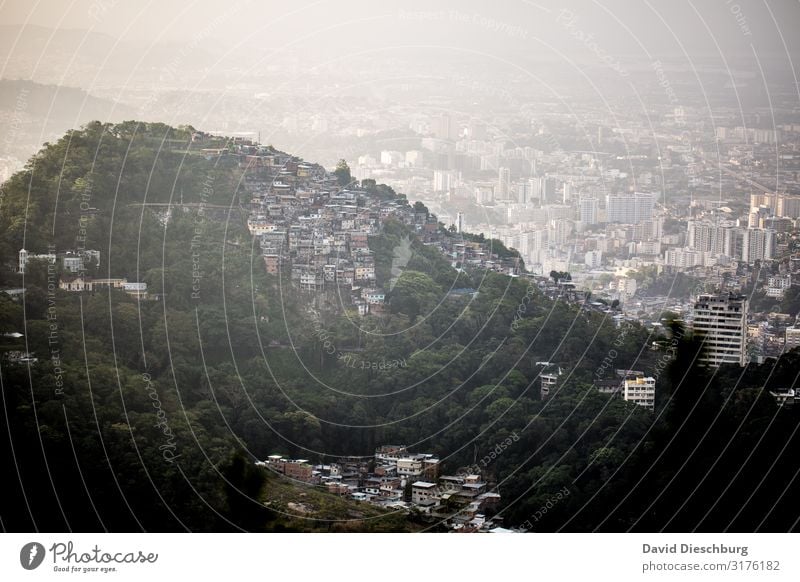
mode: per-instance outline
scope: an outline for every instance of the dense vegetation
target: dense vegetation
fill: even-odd
[[[40,360],[31,366],[2,361],[3,447],[1,452],[7,478],[0,514],[7,530],[237,530],[328,529],[324,521],[287,520],[273,502],[288,495],[283,482],[257,471],[252,462],[275,452],[327,462],[344,455],[371,455],[378,444],[399,443],[440,455],[449,473],[476,463],[503,496],[502,513],[510,525],[528,522],[537,530],[790,529],[798,515],[790,489],[798,467],[791,452],[796,445],[797,412],[778,408],[762,387],[793,386],[800,357],[797,352],[759,367],[703,370],[694,365],[698,347],[677,327],[672,337],[654,337],[640,325],[618,328],[610,316],[545,298],[528,280],[484,272],[456,272],[436,249],[423,245],[402,223],[390,222],[371,242],[380,283],[391,278],[392,251],[406,236],[412,239],[413,256],[389,295],[388,312],[360,319],[333,290],[322,297],[296,292],[286,271],[270,277],[242,222],[238,170],[195,154],[188,142],[190,130],[131,123],[115,126],[91,125],[47,146],[5,186],[0,225],[4,286],[28,288],[22,304],[0,294],[0,332],[20,331],[23,339],[3,338],[3,349],[32,350]],[[82,189],[93,184],[87,247],[102,251],[99,273],[145,281],[162,300],[138,302],[119,291],[48,295],[47,265],[32,264],[23,278],[11,272],[19,247],[42,253],[52,242],[60,249],[75,248]],[[653,373],[672,345],[676,358],[659,377],[657,413],[596,392],[592,383],[622,367]],[[169,220],[140,202],[178,200],[203,201],[230,209],[174,211]],[[544,402],[539,395],[540,361],[562,368],[558,389]],[[343,529],[404,529],[394,514],[382,525],[356,519]],[[342,501],[315,499],[329,518],[349,511]],[[535,521],[536,512],[564,487],[570,494]],[[480,461],[512,434],[519,438],[489,462]],[[373,183],[364,186],[385,198],[394,193]],[[477,288],[477,296],[450,291]]]

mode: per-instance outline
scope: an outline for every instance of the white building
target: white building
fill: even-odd
[[[124,282],[123,285],[123,290],[128,294],[133,296],[137,298],[147,298],[148,295],[147,290],[147,283],[143,282]]]
[[[423,462],[422,458],[412,457],[397,458],[397,474],[401,477],[417,477],[423,474]]]
[[[688,225],[687,240],[687,245],[691,248],[699,251],[712,253],[714,255],[725,255],[731,257],[735,257],[738,244],[738,237],[741,237],[740,230],[734,227],[732,223],[712,224],[707,222],[689,221]]]
[[[29,260],[45,260],[53,264],[56,260],[56,255],[52,253],[44,254],[31,254],[23,248],[19,252],[19,273],[25,273],[25,269]]]
[[[380,156],[380,160],[381,164],[391,166],[395,166],[405,159],[405,155],[398,151],[381,151]]]
[[[510,198],[511,186],[511,176],[510,169],[505,167],[500,167],[498,171],[498,187],[496,193],[496,198],[503,200],[506,200]]]
[[[623,303],[631,300],[634,296],[637,290],[637,283],[635,279],[631,277],[620,277],[610,283],[617,292],[617,298]]]
[[[483,185],[479,185],[475,187],[475,195],[476,203],[480,205],[484,205],[491,204],[494,200],[494,191],[492,187]]]
[[[607,217],[607,221],[612,223],[637,224],[645,220],[651,220],[655,204],[655,195],[650,193],[643,193],[637,192],[632,195],[608,195],[606,201]]]
[[[704,261],[704,254],[700,251],[692,249],[669,249],[665,252],[664,263],[666,266],[682,268],[692,268],[696,266],[702,266]]]
[[[411,499],[412,503],[417,504],[435,499],[438,495],[436,484],[424,481],[417,481],[412,484]]]
[[[580,215],[579,218],[580,222],[586,225],[595,225],[598,221],[598,213],[599,207],[598,198],[582,198],[580,201],[579,211]]]
[[[747,359],[746,339],[747,333],[747,313],[748,307],[746,297],[732,294],[701,294],[694,303],[692,326],[694,333],[703,336],[704,352],[700,359],[705,363],[711,366],[716,367],[724,363],[737,363],[742,366],[746,365]]]
[[[433,176],[433,190],[439,192],[446,192],[453,188],[457,187],[458,183],[458,173],[456,172],[440,170],[435,170]]]
[[[593,250],[585,253],[585,265],[590,269],[594,269],[600,267],[602,264],[602,252],[598,250]]]
[[[750,228],[744,231],[742,250],[742,261],[751,264],[756,261],[771,260],[773,257],[775,240],[774,231],[766,229]]]
[[[424,159],[424,155],[422,151],[418,150],[412,150],[405,153],[405,162],[407,166],[412,167],[417,167],[422,165]]]
[[[380,289],[366,289],[362,292],[362,296],[365,300],[367,304],[372,305],[376,305],[383,304],[385,300],[385,292]]]
[[[800,327],[793,326],[786,328],[785,333],[785,345],[784,350],[789,351],[795,348],[800,347]]]
[[[782,275],[775,275],[768,277],[768,283],[766,293],[768,297],[779,299],[783,299],[786,290],[791,287],[791,275],[787,274]]]
[[[634,378],[625,378],[623,385],[623,397],[625,401],[631,402],[652,411],[654,408],[655,403],[656,383],[655,379],[651,377],[638,376]]]
[[[72,273],[76,273],[82,271],[84,267],[83,257],[79,256],[71,255],[67,255],[62,258],[62,265],[64,270]]]

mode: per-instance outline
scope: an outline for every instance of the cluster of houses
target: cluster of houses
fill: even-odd
[[[454,267],[479,267],[516,275],[518,267],[515,260],[497,258],[487,242],[470,242],[441,231],[436,217],[425,210],[409,206],[405,198],[383,199],[363,188],[340,187],[336,177],[318,165],[306,163],[300,159],[264,146],[240,143],[234,149],[245,172],[244,184],[249,196],[247,228],[258,241],[267,274],[290,273],[291,281],[301,290],[312,292],[336,290],[339,297],[348,297],[361,315],[380,312],[386,299],[386,291],[378,286],[374,252],[369,247],[369,238],[378,234],[386,221],[392,219],[410,226],[423,243],[438,248]]]
[[[280,455],[272,455],[258,465],[299,481],[325,488],[328,492],[354,500],[392,509],[411,511],[425,515],[456,531],[483,531],[496,528],[500,519],[489,519],[486,515],[494,512],[500,500],[500,494],[490,489],[475,466],[456,475],[440,475],[440,459],[429,453],[413,453],[405,445],[385,445],[377,448],[373,458],[351,457],[343,458],[334,463],[313,465],[306,460],[286,458]]]
[[[60,262],[63,272],[68,273],[81,273],[87,271],[89,265],[99,266],[100,262],[100,252],[95,250],[68,251],[64,252],[32,253],[23,248],[18,252],[18,271],[21,275],[25,273],[29,262],[33,260],[46,262],[49,265],[55,265]]]
[[[38,359],[33,352],[18,350],[12,350],[1,353],[3,360],[10,364],[34,364],[38,362]],[[22,333],[17,335],[21,337]]]
[[[95,278],[78,275],[72,276],[62,276],[59,280],[59,288],[64,291],[75,292],[93,291],[107,288],[120,289],[137,299],[149,299],[147,288],[147,283],[141,282],[130,282],[125,278]]]
[[[243,184],[250,201],[245,205],[247,229],[257,239],[266,272],[273,275],[289,274],[292,283],[300,290],[316,293],[335,291],[338,299],[345,298],[362,315],[382,312],[387,295],[378,284],[374,251],[369,248],[369,237],[378,235],[387,220],[395,220],[412,228],[420,241],[439,250],[455,268],[480,268],[517,276],[521,266],[516,259],[499,257],[493,250],[489,241],[470,241],[440,228],[437,217],[423,208],[411,207],[403,196],[389,198],[372,194],[368,188],[339,185],[338,178],[319,165],[305,162],[299,158],[244,139],[237,139],[226,147],[203,148],[202,153],[207,159],[232,158],[244,172]],[[21,248],[19,255],[19,272],[24,274],[27,263],[33,259],[44,259],[50,264],[61,263],[59,289],[70,292],[93,291],[102,288],[119,288],[139,299],[158,298],[147,293],[146,283],[117,278],[100,279],[88,276],[90,265],[99,265],[100,252],[88,250],[35,254]],[[196,141],[205,141],[210,136],[198,134]],[[393,263],[392,276],[397,274]]]
[[[60,264],[61,268],[58,284],[60,290],[70,292],[90,292],[103,289],[119,289],[138,299],[147,299],[151,298],[147,290],[147,282],[130,282],[125,278],[98,278],[87,275],[90,265],[97,267],[100,263],[100,252],[95,250],[68,251],[62,252],[50,252],[42,254],[31,253],[24,248],[19,251],[19,261],[18,272],[24,274],[31,260],[45,261],[48,266],[48,276],[55,273],[56,265]]]

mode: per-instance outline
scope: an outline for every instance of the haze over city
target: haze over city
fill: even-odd
[[[615,559],[639,572],[756,570],[792,575],[780,559],[785,537],[769,547],[754,533],[797,531],[800,333],[800,3],[787,1],[517,0],[492,4],[475,0],[216,2],[21,1],[0,2],[0,354],[2,458],[13,490],[0,505],[0,528],[13,532],[407,532],[501,534],[596,532],[599,543],[538,536],[542,573],[616,576]],[[24,539],[19,565],[29,571],[44,562],[70,568],[70,549]],[[530,549],[513,540],[483,561],[509,574]],[[298,553],[299,543],[280,568],[313,569]],[[390,579],[400,575],[359,557],[355,563]],[[325,575],[347,580],[347,568],[333,565]],[[629,533],[610,550],[604,533]],[[433,571],[444,576],[454,564],[443,557]],[[313,552],[333,552],[334,546],[312,541]],[[742,538],[701,537],[737,531]]]

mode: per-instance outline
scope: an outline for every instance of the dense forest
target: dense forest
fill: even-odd
[[[275,452],[325,463],[343,456],[370,456],[380,444],[401,443],[416,451],[436,453],[450,473],[474,464],[511,436],[513,443],[482,467],[483,475],[503,497],[499,511],[508,523],[539,531],[784,530],[797,529],[797,411],[778,407],[768,390],[796,385],[800,354],[793,352],[759,366],[704,369],[696,364],[702,345],[677,323],[658,333],[635,324],[619,325],[610,315],[546,297],[527,278],[453,269],[437,249],[424,245],[405,224],[389,221],[371,241],[379,283],[391,278],[392,250],[410,238],[413,256],[390,292],[385,314],[360,317],[334,291],[321,295],[296,291],[287,272],[267,275],[258,249],[244,225],[242,175],[236,163],[205,159],[191,144],[192,129],[128,122],[116,125],[93,123],[46,146],[3,187],[0,211],[0,285],[26,289],[23,301],[0,293],[0,349],[33,352],[39,361],[18,363],[0,359],[2,460],[7,478],[0,509],[2,528],[9,531],[284,531],[437,529],[397,515],[350,519],[343,529],[334,510],[329,520],[287,519],[271,504],[281,485],[253,463]],[[79,294],[54,290],[47,262],[31,260],[24,276],[14,272],[20,247],[36,254],[80,246],[101,252],[92,274],[144,282],[159,300],[139,301],[114,288]],[[655,413],[597,391],[592,385],[614,368],[659,372]],[[557,389],[545,400],[539,396],[541,361],[562,369]],[[142,204],[180,201],[215,206],[171,211]],[[372,183],[361,186],[375,195],[394,195]],[[476,289],[478,294],[452,293],[456,289]]]

